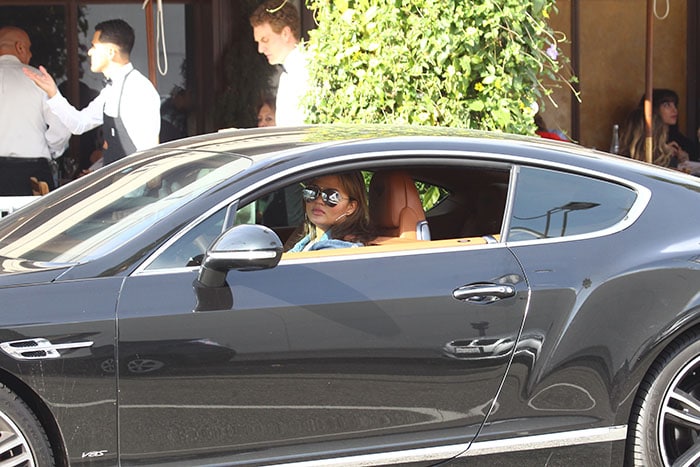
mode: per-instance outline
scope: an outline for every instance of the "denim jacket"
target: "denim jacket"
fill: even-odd
[[[311,251],[327,249],[346,248],[363,246],[362,243],[351,242],[338,239],[329,238],[329,231],[327,231],[320,239],[310,247],[307,251]],[[294,245],[294,247],[288,251],[291,252],[299,252],[304,251],[304,249],[311,239],[310,234],[307,235]]]

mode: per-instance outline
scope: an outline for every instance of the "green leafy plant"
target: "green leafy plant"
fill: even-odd
[[[307,97],[310,123],[354,122],[433,125],[498,130],[506,132],[532,134],[534,130],[532,103],[551,98],[552,87],[570,82],[561,75],[568,63],[558,48],[563,39],[546,22],[556,3],[551,0],[306,0],[319,26],[310,32],[308,47],[314,56],[309,65],[313,91]]]

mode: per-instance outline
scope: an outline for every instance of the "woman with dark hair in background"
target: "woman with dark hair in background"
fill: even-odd
[[[644,113],[642,107],[637,107],[628,116],[621,129],[620,142],[620,154],[631,157],[636,160],[645,161],[646,157],[646,133]],[[672,158],[674,151],[667,142],[668,140],[668,125],[664,125],[659,114],[653,112],[652,117],[653,121],[652,128],[652,163],[664,167],[671,167],[673,163]]]
[[[700,163],[696,161],[690,161],[686,152],[679,149],[680,146],[677,141],[672,141],[669,135],[670,126],[663,121],[664,110],[652,113],[652,164],[675,169],[695,175],[700,175]],[[628,116],[621,131],[620,154],[642,161],[646,161],[646,127],[644,113],[642,107],[637,107]]]
[[[652,102],[653,113],[659,116],[662,122],[668,129],[667,143],[673,151],[672,157],[675,159],[676,164],[691,160],[698,161],[697,144],[682,133],[678,127],[678,106],[679,100],[678,95],[675,91],[668,89],[653,89]],[[639,107],[643,109],[643,96]]]
[[[265,127],[276,126],[275,112],[276,112],[275,102],[274,98],[268,96],[263,98],[258,108],[257,121],[257,127]]]

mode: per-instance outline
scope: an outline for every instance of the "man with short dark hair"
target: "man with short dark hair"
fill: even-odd
[[[47,95],[31,83],[24,75],[22,69],[28,65],[32,55],[30,38],[25,30],[12,26],[0,27],[0,196],[17,196],[32,195],[30,177],[36,177],[38,181],[45,181],[52,190],[55,186],[51,165],[53,159],[60,156],[68,143],[71,133],[49,109]]]
[[[24,73],[48,94],[50,108],[74,134],[81,134],[104,123],[104,164],[108,164],[134,152],[157,145],[160,128],[160,96],[150,81],[132,66],[130,56],[135,40],[134,30],[121,18],[102,22],[96,25],[91,47],[88,52],[91,62],[91,71],[105,74],[106,85],[97,97],[85,108],[79,111],[69,104],[59,92],[53,79],[41,66],[39,75],[26,69]]]

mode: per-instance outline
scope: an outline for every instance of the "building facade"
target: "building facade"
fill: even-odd
[[[609,148],[613,124],[622,124],[626,116],[639,102],[646,90],[647,0],[557,0],[558,13],[550,19],[552,27],[566,35],[567,41],[563,47],[579,80],[580,103],[564,88],[554,94],[558,106],[546,105],[545,117],[548,123],[563,129],[582,145],[605,150]],[[679,128],[689,137],[695,139],[700,120],[700,91],[698,83],[698,43],[700,32],[700,8],[696,0],[657,0],[654,4],[652,37],[653,51],[652,69],[653,87],[673,89],[680,95]]]
[[[105,19],[120,17],[131,23],[137,33],[137,42],[132,58],[135,66],[155,82],[163,101],[165,139],[209,132],[228,126],[255,126],[254,106],[261,81],[274,80],[273,70],[257,52],[248,23],[248,14],[259,0],[163,0],[162,18],[156,7],[156,0],[144,6],[144,0],[0,0],[0,23],[25,27],[31,35],[34,55],[32,64],[46,66],[62,85],[63,93],[78,107],[85,104],[85,96],[101,88],[101,78],[90,71],[86,54],[96,24]],[[566,86],[555,91],[553,102],[541,103],[548,126],[560,128],[584,146],[608,149],[613,124],[620,123],[639,100],[645,89],[646,0],[557,0],[558,13],[550,18],[551,25],[565,37],[562,48],[571,61],[572,71],[580,80],[575,86],[580,93],[580,103]],[[697,56],[700,15],[696,0],[657,1],[657,12],[654,22],[654,86],[675,89],[680,96],[681,130],[693,137],[700,121]],[[295,0],[302,11],[302,31],[313,28],[313,19],[303,6],[303,0]],[[75,156],[80,150],[75,142],[70,149]]]

